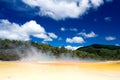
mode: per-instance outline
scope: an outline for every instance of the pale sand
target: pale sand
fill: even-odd
[[[0,62],[0,80],[120,80],[120,64],[119,62],[115,63],[117,62],[88,62],[66,62],[60,61],[62,62]]]

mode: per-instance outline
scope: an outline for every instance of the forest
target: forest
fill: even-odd
[[[65,55],[70,55],[72,57],[76,57],[82,59],[88,59],[103,60],[120,60],[120,46],[109,45],[101,44],[95,44],[79,48],[75,50],[69,50],[64,47],[65,46],[58,47],[52,46],[48,44],[40,43],[38,43],[30,41],[24,41],[10,40],[6,39],[4,40],[0,39],[0,60],[5,61],[15,61],[20,59],[21,57],[26,55],[26,50],[28,50],[32,47],[33,47],[39,50],[43,53],[44,53],[44,54],[48,52],[52,53],[50,55],[52,56],[59,57],[59,56],[64,54]]]

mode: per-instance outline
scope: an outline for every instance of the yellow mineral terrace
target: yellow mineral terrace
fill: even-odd
[[[61,61],[57,62],[58,61],[54,62],[0,62],[0,80],[120,80],[120,64],[119,60],[118,62],[69,62]]]

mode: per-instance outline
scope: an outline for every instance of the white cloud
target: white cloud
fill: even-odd
[[[51,38],[45,38],[43,41],[43,42],[52,41],[54,40]]]
[[[57,39],[55,38],[58,38],[58,36],[53,33],[48,33],[49,37]]]
[[[69,28],[61,27],[60,30],[63,31],[72,31],[77,32],[79,30],[76,28]]]
[[[79,30],[76,28],[70,28],[70,31],[75,31],[75,32]]]
[[[82,32],[78,33],[78,35],[81,35],[85,37],[86,38],[91,38],[99,36],[92,31],[91,32],[87,34],[88,33]]]
[[[54,36],[52,37],[49,35],[47,35],[47,33],[44,28],[40,25],[35,22],[37,21],[32,20],[28,22],[24,23],[26,24],[21,25],[14,23],[12,23],[7,20],[2,19],[1,21],[0,19],[0,38],[4,39],[19,40],[24,40],[24,41],[26,40],[30,40],[30,36],[32,36],[43,39],[45,41],[52,41],[52,38],[54,37],[55,38],[56,37],[54,33]]]
[[[110,41],[116,40],[116,37],[111,36],[107,36],[106,38],[105,36],[105,40]]]
[[[83,38],[82,37],[78,37],[76,36],[72,38],[68,38],[67,37],[66,42],[71,43],[84,43],[85,42]]]
[[[110,17],[105,17],[104,20],[107,21],[111,21],[113,19]]]
[[[38,14],[38,15],[43,16],[48,16],[56,20],[59,20],[67,18],[78,18],[80,16],[84,15],[89,9],[93,8],[97,8],[105,2],[102,0],[22,0],[24,3],[34,8],[34,7],[38,7],[40,10]]]
[[[94,7],[99,7],[103,2],[104,4],[103,0],[91,0],[91,2]]]
[[[46,33],[44,28],[40,26],[40,25],[36,23],[37,22],[32,20],[28,22],[27,22],[20,27],[27,33],[30,34],[42,33]]]
[[[53,41],[53,39],[46,34],[34,34],[33,36],[38,38],[45,39],[42,41],[46,42],[44,41]]]
[[[75,50],[83,46],[73,46],[69,45],[64,47],[69,50]]]
[[[66,29],[63,27],[60,28],[61,31],[65,31]]]

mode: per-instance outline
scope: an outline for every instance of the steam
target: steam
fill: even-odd
[[[92,61],[92,62],[97,60],[87,59],[83,59],[76,56],[72,56],[74,55],[71,53],[60,53],[56,54],[58,53],[53,53],[50,51],[43,51],[37,48],[32,46],[33,45],[28,44],[30,45],[25,46],[23,45],[10,49],[1,49],[0,52],[0,60],[5,61],[18,61],[25,62],[23,61],[28,62],[38,61],[36,62],[41,61],[39,62],[46,61],[48,62],[53,61],[83,61],[81,62],[86,61],[84,62],[88,61],[88,62]]]
[[[46,52],[42,52],[42,51],[35,48],[35,47],[31,47],[26,50],[24,55],[21,54],[20,55],[18,51],[19,56],[21,57],[19,61],[78,61],[79,59],[78,58],[74,58],[68,53],[61,54],[59,57],[54,56],[53,53],[49,52],[51,51]]]
[[[38,48],[33,47],[29,47],[31,48],[26,49],[24,53],[24,56],[23,54],[19,54],[19,51],[18,53],[20,57],[19,61],[25,62],[23,61],[27,62],[38,61],[39,62],[46,61],[44,62],[48,61],[46,62],[57,61],[81,61],[83,62],[86,61],[84,62],[88,61],[88,62],[92,61],[96,61],[97,60],[86,59],[88,60],[77,58],[78,57],[74,57],[69,53],[63,53],[60,55],[59,56],[59,57],[54,56],[53,53],[49,52],[51,51],[45,52],[41,52],[43,51],[36,49]]]
[[[40,50],[37,49],[33,47],[31,47],[25,51],[25,55],[20,55],[21,57],[22,58],[18,61],[51,61],[55,60],[55,56],[51,56],[51,52],[47,52],[45,53]]]

